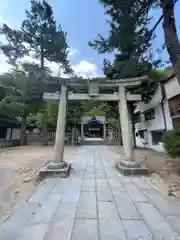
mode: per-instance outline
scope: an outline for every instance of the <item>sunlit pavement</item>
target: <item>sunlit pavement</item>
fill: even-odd
[[[27,200],[15,206],[10,213],[3,217],[0,222],[0,239],[5,240],[60,240],[98,240],[149,239],[164,239],[171,240],[180,239],[180,203],[164,197],[158,192],[151,187],[145,177],[126,177],[119,174],[115,167],[114,163],[119,157],[105,146],[82,146],[77,151],[72,162],[72,170],[69,179],[61,179],[57,178],[44,180],[39,186],[34,194]]]

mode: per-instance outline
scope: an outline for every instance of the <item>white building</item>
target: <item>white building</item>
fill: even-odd
[[[137,103],[135,111],[135,116],[136,122],[135,126],[136,142],[136,147],[144,147],[152,149],[160,152],[164,151],[162,140],[162,136],[164,132],[168,130],[172,130],[176,126],[180,126],[180,86],[175,76],[172,76],[160,82],[158,87],[154,95],[150,101],[146,104],[142,102]],[[177,111],[179,107],[179,112]]]

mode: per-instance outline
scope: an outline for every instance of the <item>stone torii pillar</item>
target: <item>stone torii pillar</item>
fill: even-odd
[[[106,137],[106,118],[103,125],[103,137],[106,142],[107,135]]]
[[[56,131],[56,135],[54,149],[54,156],[53,161],[50,165],[49,167],[53,167],[54,166],[60,168],[65,167],[63,166],[67,164],[64,161],[63,163],[64,147],[65,134],[66,118],[66,114],[67,96],[67,87],[64,85],[62,85],[61,88],[61,92],[59,104],[58,113],[57,126]]]
[[[58,117],[57,122],[56,135],[54,149],[53,161],[50,164],[40,171],[40,175],[46,176],[47,175],[57,175],[61,177],[67,177],[69,174],[69,170],[70,172],[71,165],[67,163],[63,160],[64,150],[65,134],[66,118],[67,98],[67,86],[63,85],[61,87],[60,99],[59,102]]]
[[[149,169],[141,167],[140,165],[136,163],[133,152],[132,135],[131,123],[131,119],[129,117],[129,113],[127,100],[127,96],[125,86],[121,86],[120,84],[119,89],[119,100],[118,104],[119,108],[120,120],[122,136],[124,150],[125,158],[124,160],[121,160],[121,162],[117,164],[118,169],[125,175],[138,174],[147,174]]]
[[[127,102],[125,88],[124,86],[119,86],[119,97],[120,99],[118,103],[119,108],[120,120],[122,136],[123,143],[125,156],[127,158],[125,159],[129,164],[129,162],[133,162],[134,160],[132,145],[131,132],[129,120],[129,115]]]

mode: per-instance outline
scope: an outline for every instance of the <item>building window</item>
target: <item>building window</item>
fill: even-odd
[[[180,94],[176,96],[175,96],[168,100],[169,104],[170,113],[172,117],[175,117],[180,115]]]
[[[152,145],[158,145],[160,141],[161,143],[162,141],[162,137],[164,133],[164,131],[153,131],[151,132],[152,138]]]
[[[141,122],[141,117],[140,112],[135,114],[134,115],[133,117],[134,123],[137,123]]]
[[[155,119],[155,109],[151,109],[147,110],[144,114],[146,122],[147,121],[154,119]]]
[[[144,139],[144,130],[140,130],[139,133],[140,138],[143,139]]]
[[[173,127],[176,128],[180,128],[180,117],[176,117],[178,118],[174,118],[172,119]]]

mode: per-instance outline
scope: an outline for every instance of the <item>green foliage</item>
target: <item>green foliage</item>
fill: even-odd
[[[168,131],[164,134],[163,138],[164,146],[168,154],[173,158],[179,158],[180,160],[180,128],[175,128],[175,129]]]
[[[43,69],[44,65],[44,60],[52,61],[61,64],[61,68],[67,73],[72,73],[72,69],[70,68],[68,59],[67,59],[69,48],[66,39],[66,33],[63,31],[61,26],[57,24],[55,20],[53,15],[53,11],[50,5],[45,0],[41,1],[31,0],[31,4],[30,11],[26,10],[26,19],[22,22],[20,30],[12,29],[7,25],[5,23],[0,30],[1,34],[5,35],[7,41],[5,44],[1,44],[0,47],[3,52],[7,57],[10,63],[14,65],[18,64],[18,60],[26,55],[33,55],[35,58],[40,56],[41,62],[40,64]]]
[[[157,78],[153,76],[155,68],[161,64],[159,60],[156,61],[152,60],[152,50],[151,48],[154,35],[152,30],[148,28],[149,21],[150,21],[148,13],[150,8],[152,7],[152,1],[148,0],[140,1],[128,0],[114,1],[104,0],[100,0],[100,2],[105,8],[105,14],[110,17],[109,24],[109,34],[106,39],[99,35],[99,39],[92,42],[90,42],[90,46],[102,53],[116,51],[115,57],[113,63],[105,59],[104,62],[104,72],[107,78],[111,79],[130,78],[136,77],[144,75],[148,75],[148,79],[142,82],[142,84],[138,87],[131,89],[131,93],[137,93],[142,95],[142,99],[146,102],[149,101],[156,90],[157,86]]]
[[[46,107],[48,122],[49,122],[54,125],[56,125],[57,121],[58,114],[58,110],[59,102],[55,100],[51,100],[47,102],[47,109]]]
[[[22,69],[8,74],[0,75],[0,79],[1,89],[1,94],[0,109],[2,113],[7,116],[14,117],[27,116],[31,113],[36,112],[42,103],[42,86],[43,84],[41,76],[42,69],[37,65],[26,63],[22,65]]]

